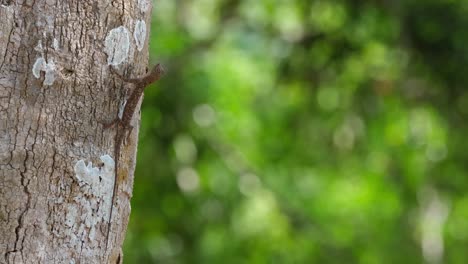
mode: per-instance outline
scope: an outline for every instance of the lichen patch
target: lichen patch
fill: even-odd
[[[141,11],[142,12],[144,13],[148,11],[150,6],[150,1],[148,0],[138,0],[138,6]]]
[[[137,50],[140,51],[143,49],[145,43],[146,35],[146,25],[145,21],[141,20],[137,20],[135,24],[134,35],[135,43],[136,41]]]
[[[91,161],[87,165],[83,160],[79,160],[74,167],[75,174],[80,186],[84,187],[88,193],[96,197],[103,197],[107,195],[110,190],[112,192],[115,173],[114,174],[115,166],[115,162],[109,155],[105,155],[100,157],[101,161],[103,162],[104,166],[100,167],[94,167]]]
[[[43,47],[41,39],[40,41],[39,39],[38,44],[34,47],[34,51],[35,50],[39,52],[43,52]]]
[[[123,26],[121,26],[111,30],[106,37],[105,42],[105,51],[108,56],[108,65],[119,65],[127,59],[130,47],[130,41],[129,32],[127,28]]]
[[[54,83],[55,79],[55,74],[56,68],[55,64],[51,59],[49,63],[47,63],[43,57],[39,57],[34,64],[32,68],[32,72],[35,78],[40,78],[41,76],[40,72],[44,70],[45,74],[44,85],[51,85]]]
[[[55,49],[53,50],[58,50],[59,48],[59,42],[55,37],[53,40],[52,47]]]
[[[90,242],[94,241],[97,232],[101,232],[100,227],[102,223],[108,223],[109,219],[112,202],[112,195],[115,178],[115,161],[108,155],[104,155],[99,158],[103,162],[103,166],[94,167],[91,161],[87,164],[83,159],[76,162],[74,166],[75,176],[80,187],[80,192],[74,199],[75,202],[68,205],[65,225],[69,227],[67,235],[71,239],[87,237]]]

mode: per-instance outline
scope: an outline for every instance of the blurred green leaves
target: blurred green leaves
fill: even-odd
[[[468,94],[465,90],[468,44],[468,6],[462,1],[444,1],[244,0],[209,0],[179,1],[159,0],[154,2],[151,44],[151,60],[165,62],[170,71],[155,89],[147,90],[144,101],[132,212],[125,248],[125,263],[466,263],[468,256],[467,196],[468,182],[465,164],[468,159],[466,138],[468,111]]]

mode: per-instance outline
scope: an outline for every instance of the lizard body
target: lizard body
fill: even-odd
[[[109,227],[107,233],[106,249],[108,246],[110,231],[110,221],[112,220],[112,216],[118,185],[118,176],[119,160],[121,153],[121,147],[128,133],[132,128],[131,124],[130,124],[139,101],[143,94],[145,88],[152,83],[160,79],[164,73],[163,67],[159,64],[156,64],[152,70],[145,75],[139,78],[126,78],[118,73],[111,66],[111,71],[117,75],[125,83],[129,83],[134,85],[134,88],[125,104],[121,118],[118,117],[109,123],[104,125],[104,128],[109,128],[115,126],[117,127],[114,144],[115,172],[115,176],[113,190],[111,200],[111,206],[109,218]]]

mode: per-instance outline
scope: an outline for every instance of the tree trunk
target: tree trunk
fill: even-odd
[[[112,200],[115,175],[115,159],[114,146],[115,128],[104,129],[103,124],[117,117],[123,106],[130,87],[124,84],[110,70],[110,64],[126,76],[136,77],[144,74],[148,59],[147,38],[151,11],[150,0],[67,0],[63,1],[41,0],[0,0],[0,263],[118,263],[122,262],[121,249],[128,222],[135,164],[139,114],[135,114],[133,122],[134,128],[122,146],[117,173],[117,192]]]

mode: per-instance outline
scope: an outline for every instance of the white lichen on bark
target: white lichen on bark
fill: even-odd
[[[120,27],[115,28],[110,31],[106,37],[105,42],[105,51],[108,56],[108,65],[118,65],[122,63],[127,59],[130,47],[130,42],[129,33],[126,27],[122,26],[118,26]]]
[[[34,77],[39,78],[41,77],[39,72],[43,71],[45,72],[44,85],[51,85],[54,83],[55,79],[55,74],[56,68],[55,64],[52,60],[48,63],[47,63],[44,58],[40,57],[36,61],[33,66],[32,71]]]
[[[146,25],[145,21],[141,20],[137,20],[135,24],[134,35],[135,43],[136,41],[137,50],[140,51],[143,49],[145,43],[146,37]]]
[[[58,50],[59,48],[59,42],[55,37],[53,40],[52,46],[54,50]]]
[[[36,45],[34,49],[37,51],[42,53],[43,51],[42,41],[40,40],[39,40],[37,45]]]
[[[108,155],[104,155],[99,158],[103,163],[103,167],[94,167],[90,161],[86,166],[85,160],[79,160],[74,166],[75,175],[82,191],[74,199],[75,203],[68,204],[66,219],[66,224],[69,228],[67,235],[70,239],[70,243],[75,244],[80,243],[85,236],[89,241],[88,245],[92,250],[93,244],[97,243],[94,240],[97,231],[103,223],[109,223],[111,205],[112,193],[115,180],[115,161]]]
[[[95,197],[102,197],[109,194],[110,189],[111,191],[113,186],[115,175],[115,163],[113,159],[108,155],[100,156],[100,160],[105,164],[101,167],[93,167],[92,162],[89,162],[87,166],[84,160],[80,160],[75,164],[74,169],[75,175],[80,185],[86,192],[86,193]]]
[[[138,0],[138,6],[142,13],[143,12],[147,12],[149,10],[150,6],[150,1],[148,0]]]

